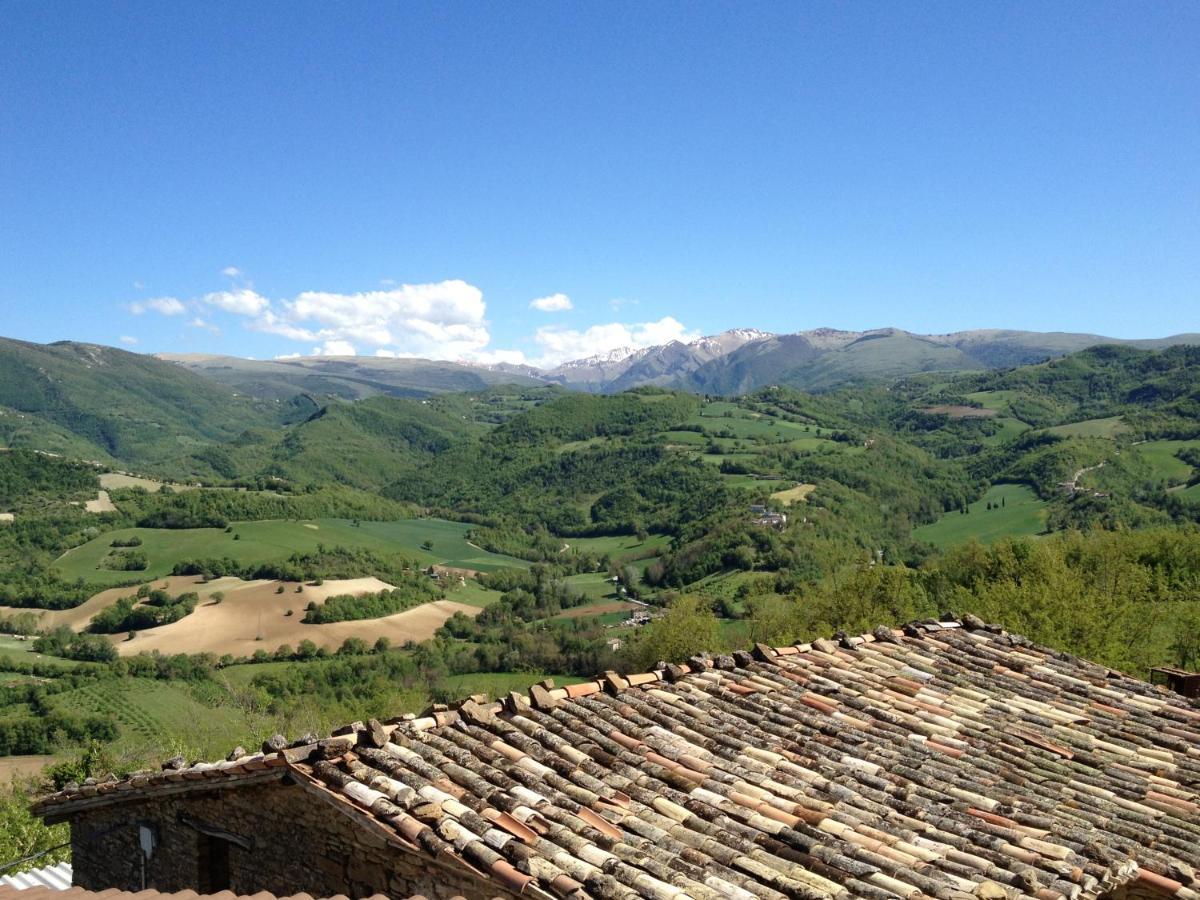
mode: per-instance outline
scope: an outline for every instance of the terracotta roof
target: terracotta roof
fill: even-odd
[[[208,900],[317,900],[306,893],[280,898],[269,892],[264,891],[251,895],[238,895],[228,891],[205,895],[190,891],[166,893],[151,889],[135,892],[115,890],[93,891],[79,887],[71,887],[68,882],[67,886],[35,885],[24,887],[8,884],[0,885],[0,900],[136,900]],[[377,894],[364,900],[392,900],[385,895]],[[350,900],[345,895],[336,895],[325,900]],[[406,900],[429,900],[422,895],[414,895]],[[465,900],[461,896],[449,900]]]
[[[3,885],[0,889],[0,900],[136,900],[206,900],[318,900],[305,893],[279,898],[266,891],[240,896],[228,891],[206,895],[191,891],[167,893],[151,889],[135,892],[115,890],[93,891],[79,887],[58,888],[43,886],[34,886],[23,888]],[[365,900],[390,900],[384,895],[378,894]],[[349,900],[343,895],[337,895],[326,900]],[[407,900],[426,900],[418,896]]]
[[[1026,895],[1045,900],[1092,898],[1129,881],[1187,900],[1200,900],[1194,869],[1200,862],[1200,706],[1158,688],[969,619],[965,622],[927,622],[829,641],[693,660],[643,675],[615,676],[558,689],[542,684],[493,704],[478,697],[422,717],[354,725],[330,739],[229,763],[137,776],[123,783],[85,785],[44,799],[38,811],[54,819],[145,791],[178,790],[282,770],[365,825],[432,857],[472,868],[510,888],[572,899],[649,897],[655,900],[856,897],[885,900],[972,895],[989,900]]]

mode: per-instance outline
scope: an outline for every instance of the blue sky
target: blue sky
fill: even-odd
[[[303,4],[64,3],[11,0],[0,7],[0,334],[38,341],[81,339],[136,348],[270,357],[321,350],[545,361],[742,326],[774,331],[895,326],[928,333],[982,327],[1091,331],[1130,338],[1200,330],[1200,7],[1193,3],[583,3]]]

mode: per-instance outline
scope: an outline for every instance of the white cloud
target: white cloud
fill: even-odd
[[[588,357],[623,348],[635,350],[676,341],[687,342],[700,337],[699,332],[689,330],[673,317],[668,316],[654,322],[638,323],[611,323],[594,325],[584,330],[567,329],[555,326],[545,326],[537,329],[534,339],[541,349],[541,355],[531,363],[540,367],[552,367],[568,360]]]
[[[249,288],[243,288],[231,291],[223,291],[210,293],[204,296],[203,302],[208,305],[216,307],[236,315],[249,316],[258,316],[265,312],[270,305],[270,301]]]
[[[276,360],[287,360],[300,358],[303,356],[298,352],[293,353],[285,354],[278,355],[273,358]]]
[[[609,300],[609,304],[615,311],[629,305],[638,305],[639,301],[636,299],[632,299],[621,297],[617,297]]]
[[[529,305],[530,308],[545,312],[552,312],[565,311],[573,309],[573,304],[569,297],[562,293],[556,293],[551,295],[532,300]]]
[[[133,336],[126,335],[122,335],[119,339],[121,343],[132,346],[138,344],[139,342],[138,338]]]
[[[476,353],[469,361],[485,365],[505,364],[525,366],[531,364],[524,353],[519,350],[511,350],[499,349]]]
[[[269,307],[263,297],[261,312],[248,326],[253,329],[286,337],[293,340],[368,344],[401,356],[423,356],[446,359],[466,358],[484,350],[490,341],[490,333],[485,319],[486,307],[480,289],[460,280],[452,280],[435,283],[404,285],[389,289],[346,294],[330,292],[308,291]]]
[[[133,315],[141,315],[149,311],[157,312],[163,315],[171,316],[183,314],[186,310],[184,303],[175,297],[159,297],[147,300],[130,303],[127,308]]]
[[[234,266],[228,266],[222,270],[221,274],[230,278],[240,278],[243,274],[240,269]]]
[[[313,347],[311,356],[357,356],[355,347],[347,341],[341,340],[330,340],[325,342],[323,346]]]
[[[199,317],[195,317],[187,324],[192,328],[209,331],[214,334],[220,334],[220,328],[217,326]]]
[[[145,286],[143,282],[139,280],[133,281],[133,287],[138,290],[142,290]]]

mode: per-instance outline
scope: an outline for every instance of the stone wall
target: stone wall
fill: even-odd
[[[497,885],[453,864],[443,864],[391,844],[299,785],[276,782],[231,788],[194,791],[145,800],[132,800],[83,812],[71,822],[74,884],[94,890],[155,888],[162,891],[196,890],[205,885],[200,858],[204,836],[196,827],[180,822],[180,816],[254,842],[251,849],[229,843],[229,890],[244,896],[263,890],[282,896],[305,892],[317,898],[343,894],[355,899],[381,893],[396,897],[424,894],[432,900],[461,896],[473,900],[512,896]],[[139,825],[152,826],[158,844],[142,875]]]

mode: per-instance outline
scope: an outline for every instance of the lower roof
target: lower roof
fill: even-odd
[[[1200,707],[1161,689],[973,621],[920,623],[855,637],[692,660],[649,673],[557,688],[542,684],[493,704],[479,698],[424,716],[352,726],[326,741],[220,764],[142,776],[109,785],[85,785],[42,800],[40,813],[56,820],[82,814],[91,805],[260,777],[279,769],[404,848],[468,868],[508,890],[540,896],[683,900],[853,897],[886,900],[973,895],[990,900],[1031,896],[1044,900],[1092,898],[1128,882],[1185,900],[1200,900],[1194,867],[1200,865]]]

